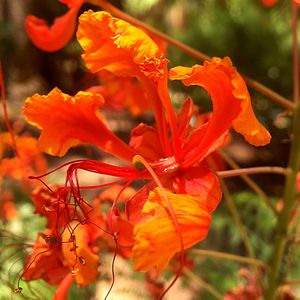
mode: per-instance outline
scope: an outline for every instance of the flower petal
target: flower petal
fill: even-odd
[[[65,14],[55,19],[54,23],[49,27],[44,20],[31,15],[26,18],[25,23],[25,28],[27,32],[28,36],[34,45],[43,50],[51,52],[56,51],[62,48],[69,42],[73,35],[75,31],[76,21],[78,12],[80,7],[84,0],[77,1],[72,1],[78,3],[69,4],[70,10]]]
[[[176,193],[184,193],[190,195],[195,196],[202,195],[199,199],[199,205],[204,209],[210,213],[214,211],[220,202],[221,200],[221,194],[222,196],[219,180],[215,174],[206,167],[201,166],[199,167],[194,167],[190,168],[186,171],[182,172],[182,174],[174,179],[174,186]],[[202,201],[200,204],[200,199]]]
[[[97,76],[101,82],[101,86],[89,88],[88,91],[96,91],[97,87],[99,91],[105,98],[105,107],[109,108],[109,109],[118,111],[128,107],[132,115],[139,115],[151,110],[151,102],[149,98],[143,89],[141,83],[134,78],[123,77],[119,77],[107,71],[104,70],[97,73]]]
[[[135,244],[133,248],[133,253],[134,269],[138,271],[148,271],[154,267],[160,272],[165,269],[172,257],[181,250],[180,240],[168,211],[166,202],[162,196],[159,189],[155,188],[149,195],[148,199],[143,208],[143,213],[149,217],[146,221],[135,226],[134,230],[135,240]],[[199,204],[202,199],[198,196],[194,196],[182,194],[176,194],[166,191],[169,200],[174,210],[181,232],[183,241],[184,249],[188,248],[199,242],[205,238],[208,232],[211,218],[208,212],[201,208]]]
[[[186,86],[197,85],[201,86],[208,91],[212,99],[214,108],[212,116],[210,120],[206,125],[205,131],[199,132],[201,138],[196,150],[191,148],[191,154],[185,159],[191,164],[204,158],[214,144],[229,128],[233,126],[235,130],[241,133],[249,143],[256,145],[266,145],[270,140],[270,135],[266,129],[258,122],[252,110],[249,94],[242,78],[233,66],[229,58],[227,57],[223,59],[214,58],[210,61],[205,61],[204,66],[196,65],[191,68],[183,67],[177,67],[170,70],[170,80],[181,80]]]
[[[61,243],[58,237],[52,236],[50,231],[46,229],[45,233],[40,233],[37,239],[33,250],[30,256],[28,257],[27,262],[24,268],[23,277],[28,281],[39,279],[43,279],[48,283],[54,285],[59,284],[68,273],[70,271],[63,265],[63,258],[61,250]]]
[[[29,123],[43,129],[38,144],[40,149],[52,155],[62,156],[67,152],[69,148],[79,145],[81,143],[88,143],[96,145],[115,156],[125,160],[131,161],[133,156],[132,150],[120,139],[109,130],[103,122],[100,114],[97,110],[103,105],[104,99],[100,94],[93,94],[89,92],[79,92],[73,97],[63,93],[55,87],[48,95],[44,96],[37,94],[26,99],[24,109],[24,114]]]
[[[129,144],[135,152],[143,157],[147,160],[152,161],[158,161],[163,155],[162,149],[159,146],[159,138],[157,132],[153,127],[146,125],[142,123],[136,127],[132,130],[131,135],[130,143]]]
[[[153,40],[141,30],[122,20],[113,17],[108,13],[103,11],[94,13],[90,10],[81,15],[79,19],[79,26],[77,36],[79,42],[84,50],[83,58],[88,68],[93,72],[97,72],[104,69],[109,71],[118,76],[136,76],[140,72],[139,68],[139,64],[144,62],[148,58],[154,58],[160,55],[161,51]]]

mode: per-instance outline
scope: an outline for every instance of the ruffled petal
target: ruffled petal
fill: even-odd
[[[77,37],[80,44],[84,50],[83,58],[88,68],[93,72],[97,72],[104,69],[109,71],[118,76],[136,76],[141,72],[139,64],[144,63],[150,59],[155,59],[161,52],[156,43],[146,34],[141,30],[122,20],[113,17],[107,12],[94,12],[90,10],[81,15],[79,19],[79,27],[77,33]]]
[[[131,161],[133,156],[132,150],[106,127],[98,110],[103,105],[104,101],[103,97],[99,94],[93,94],[89,92],[79,92],[73,97],[63,93],[55,87],[48,95],[44,96],[37,94],[26,99],[23,111],[28,122],[42,129],[38,144],[40,149],[52,155],[63,156],[69,149],[82,143],[87,143],[96,145],[106,151],[124,160]]]
[[[199,132],[199,143],[196,149],[188,149],[192,153],[185,159],[191,164],[204,158],[212,147],[214,147],[214,143],[232,127],[243,135],[248,142],[257,146],[269,143],[270,139],[270,135],[266,129],[258,122],[252,110],[249,94],[245,83],[242,78],[233,66],[229,58],[227,57],[223,59],[214,58],[210,61],[205,61],[204,66],[196,65],[191,68],[183,67],[177,67],[170,70],[170,80],[181,80],[186,86],[194,85],[198,85],[205,88],[212,98],[214,108],[212,116],[209,122],[203,125],[207,127]]]
[[[60,283],[65,277],[69,272],[68,268],[64,267],[63,258],[61,250],[61,242],[59,237],[51,235],[51,231],[46,229],[45,233],[40,233],[37,239],[33,250],[31,254],[28,258],[24,268],[23,277],[28,281],[39,279],[43,279],[48,283],[52,285],[56,285]]]
[[[169,214],[166,201],[163,198],[159,189],[155,188],[149,195],[148,199],[143,208],[143,213],[149,217],[146,221],[135,226],[134,230],[135,242],[133,249],[133,255],[134,269],[137,271],[148,271],[154,267],[159,272],[163,271],[167,266],[170,260],[175,254],[181,250],[180,239],[175,229],[174,224]],[[183,194],[175,194],[170,192],[166,192],[174,211],[181,231],[184,249],[188,248],[199,242],[205,238],[208,232],[211,218],[208,212],[201,208],[199,204],[203,200],[198,196],[194,196]]]
[[[56,51],[64,47],[70,40],[74,34],[75,30],[77,15],[81,5],[85,0],[76,0],[74,1],[61,1],[69,6],[70,8],[66,14],[55,19],[54,23],[49,27],[45,20],[44,20],[31,15],[26,18],[25,23],[25,28],[27,32],[28,36],[34,45],[43,50],[51,52]]]

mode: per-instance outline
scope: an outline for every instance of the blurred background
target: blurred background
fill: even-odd
[[[280,0],[273,7],[265,7],[260,0],[125,0],[111,2],[121,9],[152,26],[209,56],[229,56],[239,72],[260,82],[287,98],[292,96],[292,49],[290,6],[290,1]],[[0,0],[0,57],[3,67],[9,113],[11,120],[19,122],[20,130],[29,130],[37,136],[36,132],[22,121],[21,111],[25,98],[36,93],[46,94],[56,86],[66,93],[73,95],[78,91],[90,87],[95,81],[95,77],[86,70],[80,57],[81,49],[75,38],[63,49],[52,53],[46,53],[36,48],[27,38],[24,26],[25,17],[31,14],[47,20],[51,24],[56,17],[65,13],[67,9],[64,4],[54,0]],[[289,133],[290,117],[288,113],[261,94],[249,88],[252,98],[252,104],[259,120],[268,128],[272,135],[272,144],[262,148],[255,148],[245,143],[241,137],[233,134],[231,143],[225,150],[241,167],[262,166],[286,166],[289,147]],[[274,221],[272,214],[258,196],[252,193],[241,179],[231,179],[226,181],[249,234],[251,242],[257,255],[262,259],[269,259]],[[207,239],[200,246],[205,248],[244,255],[245,250],[238,232],[233,223],[224,202],[214,214],[212,228]],[[222,292],[234,287],[239,280],[237,274],[240,265],[230,262],[221,262],[195,257],[196,272],[202,272],[205,279]],[[204,112],[211,110],[211,104],[205,93],[198,88],[186,88],[178,82],[171,82],[170,89],[174,105],[179,107],[188,93]],[[282,193],[283,177],[276,175],[251,176],[276,204]],[[125,110],[122,114],[122,125],[116,121],[116,115],[108,113],[115,130],[126,139],[127,129],[142,121],[151,119],[150,115],[142,115],[134,118]],[[171,67],[179,65],[190,66],[200,62],[169,45],[167,55]],[[30,201],[24,195],[17,198],[22,220],[16,226],[21,226],[20,234],[28,233],[31,206]],[[186,299],[215,299],[207,293],[198,294],[197,288],[186,283],[190,290]],[[69,299],[90,299],[90,291],[84,291],[80,297],[77,290]],[[83,4],[81,11],[98,8],[88,4]],[[86,153],[86,148],[72,151],[70,155]],[[0,129],[5,130],[3,115],[1,110]],[[48,158],[50,165],[56,163],[58,159]],[[37,221],[37,227],[41,227],[42,221]],[[89,153],[93,156],[93,148]]]

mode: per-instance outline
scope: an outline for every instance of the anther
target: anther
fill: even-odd
[[[59,242],[59,241],[58,237],[49,235],[45,235],[41,236],[43,237],[46,243],[52,245],[50,244],[55,244]]]
[[[71,274],[74,275],[76,275],[78,273],[79,269],[77,268],[75,268],[71,270]]]
[[[119,232],[114,232],[113,235],[114,240],[117,240],[119,236]]]
[[[15,289],[14,288],[14,293],[19,294],[21,294],[23,290],[23,288],[19,287]]]
[[[86,261],[84,257],[80,256],[79,255],[78,259],[81,265],[85,265],[86,263]]]

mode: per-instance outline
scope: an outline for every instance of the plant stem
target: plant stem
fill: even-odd
[[[294,89],[293,98],[294,102],[297,106],[294,112],[292,128],[292,141],[290,150],[290,154],[288,166],[291,171],[289,175],[286,179],[283,201],[284,201],[284,205],[278,217],[275,233],[275,242],[272,257],[270,263],[269,284],[266,291],[266,299],[271,300],[275,300],[277,289],[286,274],[286,266],[287,264],[284,257],[288,247],[287,242],[287,238],[291,230],[290,224],[291,216],[295,204],[297,200],[296,193],[297,195],[296,186],[297,175],[300,165],[300,115],[299,92],[299,76],[297,34],[297,6],[292,2],[292,25],[293,47],[293,85]],[[286,261],[289,262],[289,256]]]
[[[247,174],[256,174],[273,173],[283,175],[288,175],[289,173],[289,169],[280,167],[272,166],[265,166],[263,167],[258,167],[244,168],[232,170],[220,171],[217,172],[218,176],[222,178],[232,177],[239,176]]]
[[[199,275],[197,275],[188,269],[186,267],[183,271],[184,274],[188,277],[195,281],[201,287],[208,292],[217,299],[219,300],[223,300],[224,299],[222,294],[220,293],[214,288],[209,284],[202,279]]]
[[[223,260],[223,259],[238,262],[244,264],[248,264],[257,266],[262,268],[267,269],[268,267],[265,263],[259,260],[247,257],[235,255],[232,254],[215,251],[200,249],[194,249],[190,251],[194,254],[203,256],[210,257]]]
[[[299,101],[299,63],[298,42],[297,34],[298,24],[298,9],[296,4],[292,3],[292,25],[293,45],[293,83],[294,81],[293,90],[293,99],[294,103],[298,103]]]
[[[227,187],[227,186],[222,179],[220,179],[223,193],[225,201],[232,215],[234,221],[239,231],[243,242],[247,251],[248,255],[250,258],[254,258],[254,252],[253,250],[246,231],[241,220],[239,213],[234,203],[230,193]]]
[[[277,210],[275,206],[268,196],[265,193],[256,183],[256,182],[251,179],[248,175],[244,174],[240,176],[242,180],[244,180],[247,185],[261,198],[264,202],[274,213],[276,215],[278,214]],[[225,161],[231,168],[235,169],[239,169],[240,167],[228,154],[221,150],[218,150],[218,152]]]
[[[289,232],[289,224],[291,217],[292,210],[297,199],[296,196],[296,183],[297,173],[299,169],[300,163],[300,106],[299,104],[294,113],[293,120],[293,133],[288,166],[290,170],[290,174],[288,175],[286,180],[283,201],[284,201],[284,205],[278,216],[277,225],[275,231],[275,239],[272,256],[270,264],[269,285],[266,291],[266,299],[270,300],[274,300],[277,288],[285,274],[284,266],[285,268],[284,256],[286,251],[287,239]]]
[[[192,56],[201,61],[210,59],[210,57],[203,53],[175,39],[169,36],[137,19],[129,15],[115,7],[109,3],[105,0],[89,0],[90,3],[97,5],[114,15],[138,27],[143,29],[148,32],[164,40],[169,44],[174,46],[190,56]],[[264,95],[273,100],[273,101],[289,110],[294,110],[295,106],[291,101],[258,82],[248,77],[243,76],[247,84]]]

